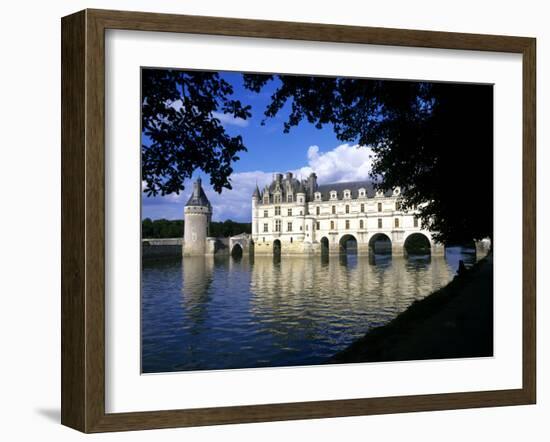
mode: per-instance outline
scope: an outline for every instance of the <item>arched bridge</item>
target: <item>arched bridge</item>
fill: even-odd
[[[239,255],[247,256],[251,251],[253,244],[251,234],[243,233],[238,235],[230,237],[229,240],[229,248],[230,254],[234,256]]]
[[[344,252],[349,248],[356,248],[357,254],[382,253],[390,253],[393,255],[405,255],[413,251],[417,253],[423,253],[435,255],[440,255],[444,254],[444,246],[433,239],[431,234],[427,231],[418,229],[412,230],[395,230],[355,231],[337,232],[325,234],[319,239],[321,250],[323,252],[332,254]]]

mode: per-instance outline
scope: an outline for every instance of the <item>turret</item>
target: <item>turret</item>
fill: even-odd
[[[261,197],[260,192],[257,184],[256,183],[255,189],[252,195],[252,235],[256,235],[258,231],[258,227],[257,226],[258,222],[257,217],[258,219],[257,208],[259,201],[260,203]]]
[[[201,180],[199,177],[193,185],[193,191],[184,209],[184,241],[183,254],[187,256],[192,255],[204,255],[206,252],[206,239],[208,235],[209,225],[212,214],[212,207],[202,187]]]
[[[260,198],[260,192],[258,187],[256,184],[252,197],[253,205],[255,205],[255,203],[259,202]]]

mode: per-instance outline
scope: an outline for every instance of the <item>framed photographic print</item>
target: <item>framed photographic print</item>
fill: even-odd
[[[62,19],[62,423],[85,432],[97,432],[528,404],[535,403],[535,40],[530,38],[94,10],[85,10]]]

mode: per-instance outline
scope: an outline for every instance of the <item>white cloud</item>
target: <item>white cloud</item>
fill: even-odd
[[[310,146],[307,151],[307,165],[292,171],[296,177],[306,178],[312,171],[316,173],[320,184],[335,182],[355,181],[368,179],[372,163],[371,152],[369,148],[356,145],[343,144],[327,152],[320,152],[318,146]],[[213,207],[213,220],[218,221],[229,219],[236,221],[251,221],[251,197],[256,185],[261,189],[272,181],[273,173],[287,171],[275,171],[271,172],[259,171],[235,173],[231,176],[232,190],[224,189],[221,194],[216,193],[208,182],[203,181],[203,187]],[[193,182],[189,181],[186,185],[185,191],[178,195],[174,194],[163,197],[150,198],[144,197],[144,204],[143,213],[145,217],[158,218],[181,219],[184,205],[190,196]]]
[[[241,118],[237,118],[233,116],[230,114],[226,114],[218,112],[213,112],[212,114],[215,118],[219,119],[223,126],[224,125],[231,125],[239,127],[245,127],[249,125],[249,121]]]
[[[319,147],[314,145],[309,147],[307,152],[308,164],[295,172],[305,177],[314,171],[317,174],[318,182],[322,184],[329,183],[367,180],[372,166],[372,152],[370,148],[357,145],[343,144],[327,152],[319,152]]]

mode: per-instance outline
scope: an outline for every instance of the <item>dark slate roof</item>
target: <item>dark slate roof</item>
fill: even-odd
[[[258,187],[257,184],[253,193],[253,197],[255,197],[259,198],[260,196],[260,192]]]
[[[375,196],[376,191],[374,183],[371,181],[358,181],[354,182],[330,183],[328,184],[318,185],[315,192],[321,192],[321,197],[324,202],[330,199],[330,191],[337,191],[337,199],[342,199],[345,190],[350,190],[352,199],[358,198],[359,194],[359,189],[363,188],[366,189],[367,197],[371,198]],[[383,193],[386,196],[392,196],[393,192],[389,190]]]
[[[202,187],[200,179],[196,179],[198,180],[193,184],[193,191],[186,205],[187,206],[200,206],[207,207],[211,208],[211,205]]]
[[[286,201],[286,196],[289,191],[294,194],[299,193],[306,193],[307,197],[307,201],[312,201],[314,192],[321,192],[323,202],[330,199],[330,191],[336,190],[337,194],[337,199],[343,199],[344,191],[350,190],[352,199],[358,198],[359,194],[359,189],[364,188],[368,198],[372,198],[376,195],[375,183],[367,180],[363,181],[332,183],[320,185],[316,184],[315,180],[301,180],[297,179],[290,173],[285,174],[275,173],[271,183],[265,187],[261,193],[261,200],[267,193],[271,197],[278,187],[282,196],[282,201]],[[392,189],[384,192],[384,196],[388,197],[393,195]]]

